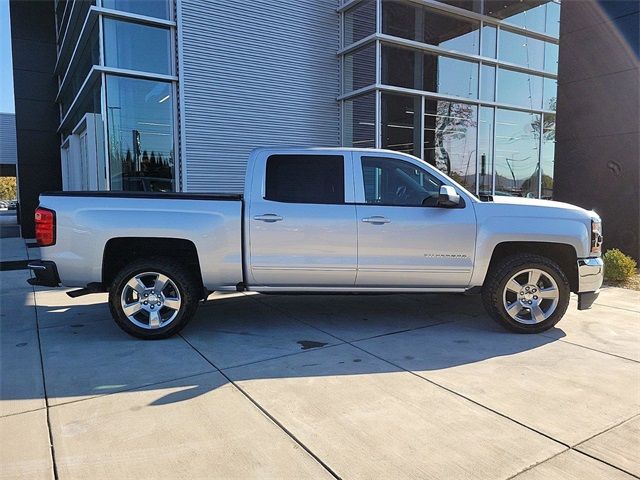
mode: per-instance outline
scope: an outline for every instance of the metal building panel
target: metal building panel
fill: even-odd
[[[261,146],[340,146],[340,119],[338,98],[340,87],[339,59],[336,54],[339,47],[339,0],[259,0],[248,2],[225,0],[178,0],[178,27],[181,73],[180,77],[183,154],[183,173],[186,177],[185,187],[189,191],[226,192],[242,192],[246,162],[251,149]]]
[[[0,164],[11,164],[15,165],[17,162],[17,148],[15,114],[9,113],[0,113]]]

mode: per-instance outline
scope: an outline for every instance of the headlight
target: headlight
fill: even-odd
[[[601,253],[603,240],[602,231],[602,225],[600,221],[596,221],[592,220],[591,247],[591,255],[600,255]]]

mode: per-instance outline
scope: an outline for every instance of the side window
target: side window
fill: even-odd
[[[426,171],[410,163],[396,159],[380,157],[362,157],[362,165],[365,196],[365,203],[372,204],[406,206],[436,206],[442,182]]]
[[[344,203],[344,157],[337,155],[272,155],[267,159],[266,172],[266,192],[265,199],[279,202],[294,203],[339,204]]]

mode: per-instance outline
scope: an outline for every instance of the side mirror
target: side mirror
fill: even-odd
[[[438,200],[438,206],[443,207],[455,207],[459,205],[461,200],[459,196],[454,187],[445,185],[442,185],[440,188]]]

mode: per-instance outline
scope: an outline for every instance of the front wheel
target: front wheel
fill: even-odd
[[[507,257],[491,269],[483,286],[482,296],[485,309],[498,323],[513,331],[520,333],[538,333],[550,329],[563,317],[569,304],[570,286],[565,274],[555,262],[543,256],[530,254],[524,254]]]
[[[199,298],[196,278],[183,266],[176,261],[159,258],[151,258],[134,261],[119,272],[113,282],[109,291],[109,305],[113,318],[120,328],[130,335],[143,339],[157,339],[169,337],[179,332],[195,314]]]

